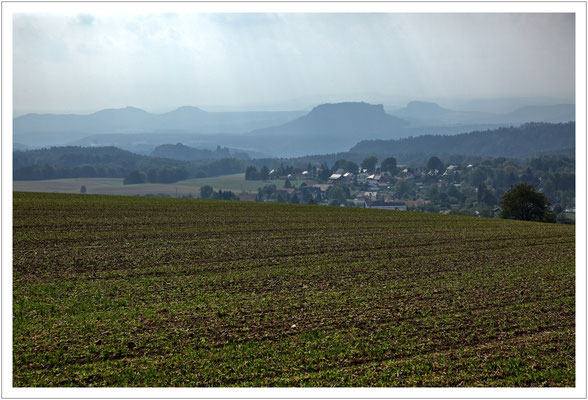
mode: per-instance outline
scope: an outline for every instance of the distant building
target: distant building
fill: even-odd
[[[564,216],[575,221],[575,208],[568,208],[563,211]]]
[[[417,207],[422,206],[428,203],[428,201],[418,198],[420,199],[414,200],[405,200],[404,203],[409,207]]]
[[[377,192],[373,191],[367,191],[363,192],[359,192],[359,195],[363,197],[370,198],[371,198],[375,199],[377,195]]]
[[[326,192],[328,188],[333,186],[333,184],[315,184],[310,187],[314,187],[319,188],[322,193],[324,193]]]
[[[305,181],[307,182],[303,182],[300,186],[300,188],[306,187],[310,187],[314,185],[318,184],[318,181]]]
[[[348,172],[343,174],[342,179],[349,182],[349,181],[353,181],[353,180],[355,176],[353,173]]]
[[[402,201],[392,201],[394,202],[379,201],[365,200],[365,208],[383,209],[390,210],[399,210],[406,211],[407,207],[406,203]]]
[[[371,176],[366,172],[362,172],[358,174],[357,179],[358,183],[362,184],[366,182],[367,182],[368,176]]]
[[[329,177],[329,181],[335,182],[333,181],[338,181],[342,178],[342,174],[337,173],[334,173]]]

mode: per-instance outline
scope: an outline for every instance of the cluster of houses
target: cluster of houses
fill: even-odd
[[[409,207],[417,207],[429,203],[421,198],[414,200],[404,200],[395,198],[391,185],[394,179],[393,175],[388,172],[370,173],[364,168],[356,174],[339,169],[330,174],[325,184],[318,182],[311,171],[304,171],[288,174],[280,178],[286,178],[292,182],[304,181],[296,188],[292,187],[276,188],[275,193],[283,199],[292,199],[294,195],[302,202],[304,197],[310,196],[319,204],[328,204],[328,189],[336,185],[347,185],[353,189],[354,196],[342,205],[368,208],[394,210],[405,210]],[[410,170],[401,165],[395,176],[404,179],[413,179],[426,173],[420,170]],[[243,201],[256,201],[275,202],[277,196],[248,194],[242,194],[238,197]],[[278,171],[274,169],[269,172],[271,178],[277,179]]]
[[[461,184],[458,175],[462,175],[462,169],[469,170],[473,165],[461,166],[452,164],[440,170],[429,170],[425,168],[409,168],[403,165],[398,165],[394,174],[376,168],[377,173],[372,173],[365,169],[361,169],[358,173],[352,173],[342,169],[332,171],[328,178],[324,175],[319,182],[318,177],[322,171],[319,169],[298,171],[286,174],[276,169],[269,171],[269,179],[287,179],[298,187],[291,187],[277,188],[274,195],[266,194],[259,195],[247,194],[240,195],[240,200],[273,202],[278,201],[290,202],[294,198],[298,199],[294,202],[308,202],[310,195],[317,204],[332,204],[328,191],[332,186],[346,186],[347,200],[338,204],[344,206],[393,210],[406,210],[410,208],[421,208],[432,202],[424,199],[427,180],[441,186],[455,186],[456,189],[461,190]],[[396,192],[395,184],[399,179],[410,182],[416,193],[412,200],[401,199],[402,192]],[[443,212],[447,213],[458,208],[459,204],[450,204],[448,208]]]
[[[334,171],[320,168],[314,168],[306,170],[294,169],[290,167],[267,171],[270,179],[288,179],[283,189],[272,186],[270,190],[260,190],[258,194],[240,194],[240,200],[249,201],[308,203],[404,211],[410,209],[416,209],[447,214],[453,212],[490,217],[500,217],[502,211],[497,203],[499,195],[493,181],[478,183],[477,167],[470,164],[457,165],[451,164],[446,167],[440,166],[438,170],[425,167],[413,169],[399,164],[393,174],[379,168],[375,168],[376,173],[363,169],[353,173],[342,168]],[[575,219],[575,209],[568,206],[562,212],[563,216],[569,219]]]
[[[277,169],[273,169],[269,171],[269,175],[270,179],[286,179],[286,178],[292,181],[293,180],[299,180],[312,179],[314,174],[310,171],[306,170],[299,172],[290,173],[285,175],[280,175],[279,170]]]

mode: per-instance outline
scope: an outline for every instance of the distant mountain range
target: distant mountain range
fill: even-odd
[[[67,141],[78,140],[89,135],[100,134],[158,133],[181,133],[200,134],[223,133],[244,133],[255,129],[277,125],[290,121],[297,117],[306,114],[302,111],[266,112],[207,112],[195,107],[185,106],[164,114],[153,114],[134,107],[128,107],[120,109],[107,109],[86,115],[64,114],[27,114],[13,119],[13,128],[15,137],[22,137],[28,139],[37,138],[41,144],[45,144],[47,134],[58,134]]]
[[[406,107],[385,113],[383,106],[359,102],[346,102],[319,105],[307,113],[301,111],[283,112],[207,112],[195,107],[185,107],[163,114],[153,114],[134,107],[104,110],[88,115],[29,114],[14,118],[14,140],[19,148],[59,145],[98,146],[114,146],[142,154],[150,154],[159,144],[180,143],[196,148],[214,150],[218,145],[248,153],[250,157],[269,156],[295,157],[310,154],[333,153],[346,151],[360,141],[377,139],[390,140],[422,135],[452,135],[467,132],[519,125],[526,122],[566,122],[575,120],[574,105],[529,106],[504,114],[456,111],[444,108],[435,103],[421,102],[410,102]]]
[[[437,125],[441,126],[467,124],[487,124],[510,125],[519,125],[528,122],[548,122],[555,123],[575,121],[575,106],[572,104],[562,104],[542,106],[530,106],[519,108],[511,112],[502,114],[471,111],[457,111],[444,108],[435,103],[415,101],[410,103],[404,108],[392,111],[389,113],[403,119],[409,121],[411,127]]]

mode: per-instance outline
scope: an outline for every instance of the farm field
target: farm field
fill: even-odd
[[[210,184],[215,190],[229,190],[237,193],[244,192],[257,193],[258,188],[270,183],[275,185],[279,188],[284,186],[284,180],[261,181],[246,181],[244,173],[207,178],[191,179],[171,184],[155,184],[149,183],[143,184],[123,185],[123,178],[77,178],[33,181],[13,181],[13,191],[64,193],[79,193],[82,185],[86,186],[88,194],[129,195],[133,196],[151,194],[158,194],[162,193],[171,196],[184,196],[191,195],[195,197],[199,197],[199,187]]]
[[[575,235],[573,226],[395,211],[228,201],[14,192],[13,233],[13,386],[361,386],[575,386]]]
[[[148,194],[158,194],[162,193],[171,196],[186,196],[191,195],[194,197],[199,197],[199,188],[197,187],[178,184],[145,184],[123,185],[123,178],[70,178],[66,179],[45,180],[33,181],[13,181],[13,191],[33,192],[64,193],[79,194],[82,186],[86,186],[87,194],[115,195],[138,196],[142,196]]]
[[[257,193],[258,189],[268,184],[274,184],[278,188],[284,187],[285,180],[278,179],[265,181],[261,181],[245,180],[245,173],[240,173],[238,174],[234,174],[215,177],[191,179],[178,182],[178,184],[200,187],[206,185],[210,185],[216,190],[220,189],[225,190],[230,190],[236,193],[243,191],[253,193]],[[292,184],[298,186],[299,182],[293,181]]]

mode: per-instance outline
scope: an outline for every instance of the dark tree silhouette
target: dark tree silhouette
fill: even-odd
[[[351,161],[348,161],[344,159],[338,159],[340,160],[336,161],[332,168],[333,172],[341,168],[342,169],[346,172],[349,172],[355,174],[358,172],[359,168],[357,164]]]
[[[248,166],[245,173],[245,179],[248,180],[258,180],[259,178],[259,174],[255,166]]]
[[[378,159],[376,156],[371,156],[367,157],[362,161],[361,166],[363,169],[367,169],[369,173],[374,173]]]
[[[382,171],[386,171],[391,173],[395,173],[397,166],[397,160],[393,157],[389,157],[385,159],[384,159],[381,164],[381,169]]]
[[[259,174],[259,178],[262,180],[268,180],[269,178],[269,170],[267,166],[265,164],[261,169]]]
[[[428,159],[427,164],[426,166],[428,170],[436,170],[441,171],[443,168],[443,164],[439,158],[435,156],[433,156]]]
[[[502,213],[502,218],[518,219],[519,220],[543,222],[555,222],[555,215],[549,208],[551,202],[543,194],[536,191],[533,185],[525,184],[517,184],[503,194],[501,201]]]
[[[203,199],[207,199],[211,197],[213,193],[213,188],[209,185],[205,185],[200,188],[200,197]]]
[[[123,180],[123,184],[127,185],[128,184],[138,184],[145,183],[147,179],[147,177],[145,173],[141,171],[135,170],[129,173]]]

